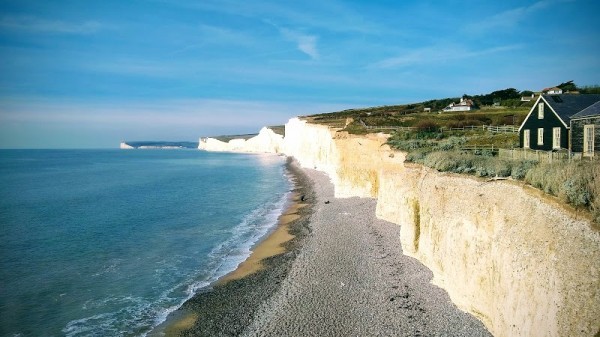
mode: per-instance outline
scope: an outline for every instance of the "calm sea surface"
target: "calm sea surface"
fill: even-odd
[[[199,289],[232,270],[248,256],[250,247],[273,227],[286,202],[290,187],[282,157],[270,156],[209,153],[192,150],[1,150],[0,155],[0,336],[133,336],[145,334]]]

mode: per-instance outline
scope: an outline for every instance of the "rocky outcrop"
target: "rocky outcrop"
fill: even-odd
[[[200,138],[198,148],[202,150],[221,152],[259,153],[279,153],[283,152],[283,136],[275,133],[274,131],[264,126],[260,131],[258,135],[249,139],[233,139],[227,142],[225,142],[212,138]]]
[[[600,330],[600,233],[592,227],[588,219],[542,193],[516,182],[488,181],[467,176],[443,173],[418,165],[404,163],[404,154],[390,150],[383,135],[354,136],[293,118],[286,126],[285,153],[294,157],[304,166],[328,172],[334,184],[337,197],[377,197],[377,217],[402,225],[400,242],[405,254],[415,257],[433,271],[434,283],[447,290],[452,299],[459,307],[481,319],[495,336],[592,336]]]

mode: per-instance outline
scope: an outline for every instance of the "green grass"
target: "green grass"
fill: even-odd
[[[349,110],[315,115],[304,117],[312,123],[326,125],[336,128],[346,128],[343,130],[353,133],[360,134],[367,133],[359,121],[363,121],[368,126],[394,126],[417,127],[424,125],[429,125],[433,128],[454,128],[466,126],[497,125],[520,125],[531,108],[527,106],[513,108],[503,107],[485,108],[467,112],[447,112],[443,113],[433,112],[423,112],[421,103],[398,106],[391,106]],[[355,120],[346,127],[347,118]],[[377,129],[370,132],[378,132]],[[419,106],[422,108],[414,108]]]

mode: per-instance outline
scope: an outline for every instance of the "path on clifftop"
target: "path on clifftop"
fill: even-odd
[[[325,174],[312,170],[305,170],[314,183],[318,201],[311,219],[312,235],[306,238],[305,244],[280,288],[259,310],[253,322],[243,335],[250,336],[491,336],[482,323],[472,316],[459,310],[452,302],[445,291],[430,284],[432,273],[416,260],[402,254],[399,236],[401,227],[375,218],[376,200],[364,198],[334,199],[333,186]]]

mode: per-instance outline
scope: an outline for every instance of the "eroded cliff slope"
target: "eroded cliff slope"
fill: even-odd
[[[446,289],[455,303],[461,308],[479,317],[495,336],[594,336],[600,328],[600,234],[593,229],[588,219],[532,189],[515,182],[489,181],[461,175],[441,173],[423,166],[404,163],[404,154],[390,150],[383,135],[354,136],[295,119],[286,125],[285,153],[294,157],[304,166],[328,172],[334,184],[337,197],[377,197],[377,217],[402,225],[400,241],[405,253],[418,259],[434,272],[434,283]]]
[[[273,138],[264,128],[256,140],[223,142],[207,139],[199,145],[202,149],[222,151],[285,153],[294,157],[302,166],[327,172],[334,184],[336,197],[377,197],[377,216],[401,226],[400,243],[405,254],[415,257],[433,271],[434,283],[447,290],[451,298],[459,307],[481,319],[495,336],[593,336],[600,332],[600,233],[592,227],[588,218],[538,191],[517,182],[507,181],[490,181],[462,175],[443,173],[422,166],[403,162],[406,156],[387,147],[385,135],[356,136],[294,118],[286,124],[285,139]]]

